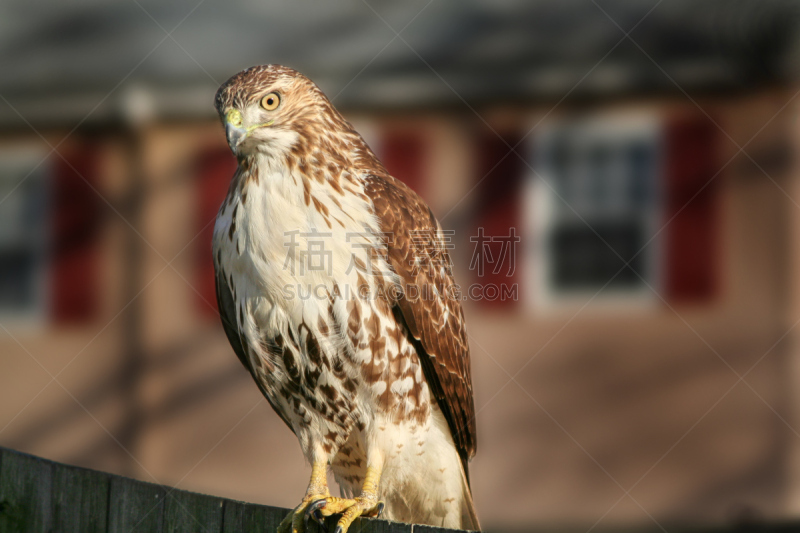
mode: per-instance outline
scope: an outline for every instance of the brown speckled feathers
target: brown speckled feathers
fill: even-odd
[[[468,343],[463,313],[449,265],[449,255],[439,236],[439,225],[429,208],[415,192],[391,176],[371,175],[366,180],[365,192],[372,200],[383,231],[391,235],[388,245],[389,262],[400,278],[404,296],[395,303],[415,342],[429,385],[447,420],[466,473],[468,461],[476,452],[476,429]]]

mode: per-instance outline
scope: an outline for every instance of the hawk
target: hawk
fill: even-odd
[[[397,521],[469,529],[479,529],[468,480],[468,461],[476,451],[476,430],[468,345],[464,320],[441,227],[422,198],[390,175],[360,136],[311,80],[294,70],[278,65],[254,66],[231,77],[217,92],[215,102],[238,166],[214,225],[213,248],[218,304],[223,326],[234,351],[275,411],[297,437],[313,472],[302,503],[279,525],[278,532],[304,532],[309,520],[342,513],[335,532],[344,533],[356,517],[382,515]],[[342,497],[332,497],[326,481],[329,467],[340,487]]]

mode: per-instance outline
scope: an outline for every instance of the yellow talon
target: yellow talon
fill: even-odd
[[[324,499],[325,503],[319,506],[322,516],[328,516],[342,512],[342,516],[338,522],[334,533],[346,533],[353,521],[360,516],[377,516],[382,511],[384,504],[378,500],[378,489],[381,472],[380,468],[369,466],[362,489],[361,495],[353,499],[330,497]]]
[[[355,519],[361,516],[379,516],[384,506],[383,502],[378,501],[378,490],[381,472],[381,468],[368,466],[366,475],[360,495],[354,499],[331,497],[327,485],[327,465],[324,461],[313,464],[311,478],[306,495],[300,505],[287,515],[278,527],[278,533],[306,533],[306,524],[309,518],[325,517],[341,513],[342,515],[333,533],[346,533],[348,529]]]
[[[315,462],[312,467],[311,479],[305,496],[300,504],[291,512],[285,517],[278,527],[277,533],[305,533],[306,529],[305,521],[306,521],[305,511],[311,503],[328,498],[330,495],[327,484],[327,462]]]

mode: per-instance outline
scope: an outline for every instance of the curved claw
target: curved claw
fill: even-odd
[[[375,516],[376,518],[380,518],[381,517],[385,507],[385,503],[381,501],[381,502],[378,503],[376,512]]]
[[[324,533],[328,533],[327,527],[325,525],[323,516],[320,510],[325,507],[327,503],[325,499],[320,499],[315,501],[314,501],[307,506],[304,512],[304,524],[307,531],[309,520],[312,518],[319,524],[320,528]]]

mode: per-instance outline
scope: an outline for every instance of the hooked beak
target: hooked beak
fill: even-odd
[[[239,144],[247,137],[249,132],[245,129],[234,125],[227,121],[226,126],[226,135],[229,146],[233,153],[236,154]]]
[[[235,109],[231,109],[226,116],[226,122],[225,124],[227,140],[230,148],[234,154],[237,154],[237,149],[239,145],[248,135],[250,131],[243,127],[243,118],[241,112]]]

